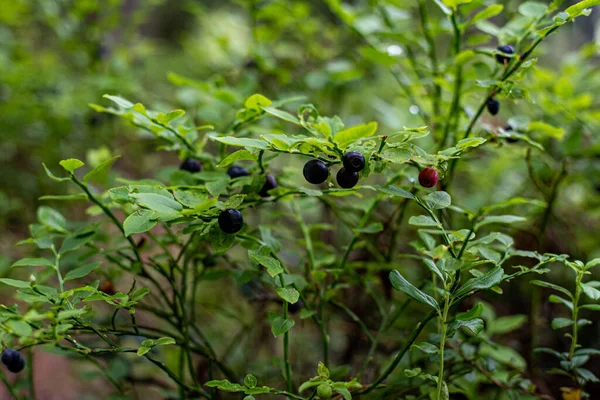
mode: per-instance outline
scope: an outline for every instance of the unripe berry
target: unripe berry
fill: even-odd
[[[220,229],[224,232],[228,234],[232,234],[238,232],[243,226],[243,217],[240,211],[230,208],[221,212],[218,217],[218,221]]]
[[[10,372],[17,373],[21,372],[24,368],[25,362],[23,358],[17,350],[11,349],[5,349],[2,353],[1,359],[2,363],[6,365],[7,368]]]
[[[276,179],[271,175],[265,175],[266,181],[265,183],[259,192],[260,197],[267,197],[269,196],[268,191],[278,187],[278,185]]]
[[[303,170],[303,174],[305,178],[309,183],[316,184],[320,184],[326,181],[329,175],[329,170],[327,166],[322,161],[318,160],[309,160],[304,166]]]
[[[322,399],[330,399],[332,395],[332,390],[329,384],[325,383],[321,383],[317,388],[317,395]]]
[[[500,107],[500,103],[496,100],[492,98],[489,98],[487,102],[487,108],[490,114],[495,115],[499,112]]]
[[[189,157],[184,160],[180,166],[180,170],[184,170],[193,173],[198,172],[202,170],[202,165],[200,161],[194,158]]]
[[[436,168],[428,167],[421,170],[418,177],[419,182],[422,186],[428,188],[433,187],[437,184],[439,178],[439,174]]]
[[[505,45],[497,47],[497,50],[503,52],[501,53],[510,54],[514,54],[514,47],[511,45]],[[505,56],[501,54],[496,54],[496,59],[500,64],[504,64],[510,61],[510,58]]]
[[[337,183],[340,187],[348,189],[354,187],[358,182],[359,178],[357,172],[350,172],[344,168],[341,168],[338,172],[336,176]]]
[[[228,169],[227,173],[232,179],[235,178],[249,175],[249,173],[247,169],[240,166],[237,166],[233,165]]]
[[[365,165],[365,159],[362,153],[355,151],[350,151],[344,155],[343,160],[343,164],[345,169],[351,172],[358,172],[364,169]]]

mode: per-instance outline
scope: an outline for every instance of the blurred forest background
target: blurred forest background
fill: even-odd
[[[116,154],[123,155],[116,167],[127,177],[139,179],[152,176],[164,166],[176,167],[180,160],[155,151],[156,141],[109,115],[94,113],[88,103],[107,104],[101,97],[104,93],[117,94],[160,111],[182,108],[195,117],[198,125],[213,124],[216,130],[225,129],[246,97],[257,92],[273,99],[303,95],[327,115],[340,115],[348,125],[373,120],[379,121],[381,131],[423,125],[418,111],[400,89],[395,79],[410,81],[418,77],[393,76],[388,68],[375,63],[364,50],[363,38],[338,19],[325,0],[215,0],[211,1],[175,0],[2,0],[0,6],[0,275],[8,276],[10,264],[22,254],[13,244],[26,237],[28,224],[34,221],[39,197],[66,189],[45,177],[41,163],[54,166],[61,158],[78,157],[92,167]],[[539,60],[527,83],[532,102],[506,102],[498,120],[486,122],[494,125],[519,124],[518,113],[549,122],[558,117],[565,136],[549,144],[551,157],[534,161],[538,176],[549,181],[567,159],[569,174],[561,184],[551,216],[543,219],[542,235],[522,232],[515,247],[567,254],[582,260],[599,257],[600,205],[600,104],[599,9],[564,28],[536,52]],[[471,170],[457,178],[454,190],[463,205],[474,207],[518,193],[544,199],[532,186],[520,146],[508,152],[505,145],[486,149],[484,156],[473,156],[462,168]],[[522,313],[529,308],[529,286],[512,285],[513,293],[505,293],[494,306],[498,314]],[[516,343],[564,341],[560,333],[523,326],[507,339]],[[415,16],[409,1],[387,1],[400,30]],[[498,27],[516,13],[522,1],[505,1],[504,12],[492,20]],[[600,325],[596,323],[581,340],[596,348],[600,347]],[[381,21],[367,12],[358,24],[366,31],[377,30]],[[402,45],[390,45],[387,53],[401,65],[407,62]],[[69,209],[56,202],[55,207],[76,219],[85,218],[85,207]],[[366,9],[377,1],[346,1],[346,6]],[[544,302],[539,319],[550,319],[552,305]],[[440,36],[437,46],[443,52],[450,39]],[[1,303],[10,304],[14,300],[4,295]]]

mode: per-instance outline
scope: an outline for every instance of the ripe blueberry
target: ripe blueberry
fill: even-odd
[[[10,372],[17,373],[23,370],[25,365],[25,361],[18,351],[11,349],[5,349],[2,353],[1,359],[2,363],[6,365],[7,368]]]
[[[200,161],[196,159],[189,157],[184,160],[180,166],[180,170],[188,171],[189,172],[193,173],[198,172],[202,170],[202,165]]]
[[[303,174],[305,178],[309,183],[316,184],[320,184],[326,181],[329,175],[329,170],[325,163],[319,160],[309,160],[304,166],[303,170]]]
[[[434,187],[437,183],[439,178],[439,174],[436,168],[428,167],[421,170],[418,177],[419,182],[421,186],[429,188]]]
[[[344,155],[343,160],[343,165],[348,171],[353,172],[358,172],[364,169],[365,165],[365,159],[362,153],[355,151],[350,151]]]
[[[276,179],[271,175],[265,175],[266,181],[265,183],[259,192],[260,197],[267,197],[269,196],[268,191],[278,187],[278,185]]]
[[[341,168],[336,175],[336,179],[339,186],[343,188],[351,188],[355,186],[358,182],[359,178],[357,172],[350,172],[345,168]]]
[[[233,165],[228,169],[227,173],[232,179],[235,178],[249,175],[249,173],[247,169],[240,166]]]
[[[487,102],[487,108],[490,114],[495,115],[499,112],[500,107],[500,103],[496,100],[492,98],[489,98]]]
[[[497,50],[503,53],[508,54],[514,54],[514,47],[511,45],[504,45],[497,47]],[[496,54],[496,59],[499,63],[504,64],[510,61],[510,58],[505,56],[501,54]]]
[[[332,390],[329,384],[325,383],[321,383],[317,388],[317,395],[322,399],[330,399],[332,395]]]
[[[232,234],[237,232],[242,229],[243,223],[243,217],[240,211],[233,209],[229,208],[221,212],[218,217],[218,221],[220,229],[224,232],[228,234]]]
[[[298,300],[296,303],[288,304],[288,311],[293,314],[294,314],[301,310],[303,306],[303,304],[301,300]]]

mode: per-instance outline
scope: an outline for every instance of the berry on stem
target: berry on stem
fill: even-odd
[[[180,170],[182,170],[187,171],[193,173],[198,172],[202,170],[202,165],[200,161],[194,158],[189,157],[184,160],[180,166]]]
[[[434,187],[437,183],[439,179],[439,175],[438,171],[434,168],[430,167],[426,167],[420,171],[418,178],[420,185],[427,188]]]
[[[294,314],[301,310],[303,306],[303,304],[301,300],[298,300],[296,303],[288,304],[288,311],[293,314]]]
[[[490,114],[492,115],[496,115],[499,111],[500,107],[500,103],[496,100],[492,98],[489,98],[487,102],[487,108]]]
[[[13,373],[18,373],[23,370],[25,366],[25,362],[23,358],[17,350],[11,349],[5,349],[2,353],[1,359],[2,363],[6,366],[9,371]]]
[[[326,164],[319,160],[314,159],[307,162],[304,166],[303,170],[303,174],[305,178],[309,183],[314,184],[320,184],[326,181],[329,175],[329,170]]]
[[[218,222],[220,229],[224,232],[228,234],[232,234],[240,231],[243,226],[243,217],[240,211],[235,209],[230,208],[221,212],[218,217]]]
[[[321,383],[317,388],[317,395],[322,399],[330,399],[332,395],[332,390],[330,385],[326,383]]]
[[[338,172],[336,176],[337,182],[340,187],[348,189],[354,187],[358,182],[359,178],[357,172],[351,172],[342,167]]]
[[[497,47],[497,50],[503,53],[508,54],[514,54],[514,47],[511,45],[504,45]],[[496,54],[496,60],[501,64],[505,64],[509,62],[510,58],[505,56],[501,54]]]
[[[244,176],[248,176],[249,174],[248,170],[246,168],[239,166],[233,165],[228,169],[227,173],[232,179],[235,178]]]
[[[362,153],[355,151],[350,151],[344,155],[343,160],[343,164],[345,169],[351,172],[358,172],[364,169],[365,165],[365,159]]]
[[[268,191],[278,187],[278,185],[276,179],[271,175],[265,175],[266,180],[265,183],[259,192],[260,197],[267,197],[269,196]]]

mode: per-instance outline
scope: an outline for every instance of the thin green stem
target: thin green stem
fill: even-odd
[[[433,117],[434,123],[440,114],[441,88],[436,81],[439,73],[438,66],[435,43],[433,37],[429,28],[427,6],[423,0],[419,0],[418,2],[421,26],[428,45],[429,56],[431,64],[433,79],[432,79],[434,91],[433,96]]]
[[[450,308],[451,303],[447,294],[444,306],[443,313],[441,317],[440,345],[439,350],[439,370],[437,386],[437,400],[442,400],[442,391],[444,380],[444,352],[446,339],[447,327],[447,322],[448,312]]]
[[[575,352],[578,346],[577,344],[578,336],[578,306],[581,294],[581,289],[580,284],[583,278],[583,271],[577,273],[578,275],[576,281],[575,296],[573,300],[572,318],[573,324],[571,339],[571,343],[569,351],[569,361],[573,358]]]
[[[285,376],[287,385],[287,389],[290,393],[293,391],[292,378],[292,374],[291,365],[289,357],[289,330],[284,333],[284,344],[283,342],[284,350],[284,354]],[[286,321],[288,317],[288,302],[284,300],[283,303],[283,317]],[[285,282],[283,274],[279,274],[279,278],[282,288],[285,288]]]

